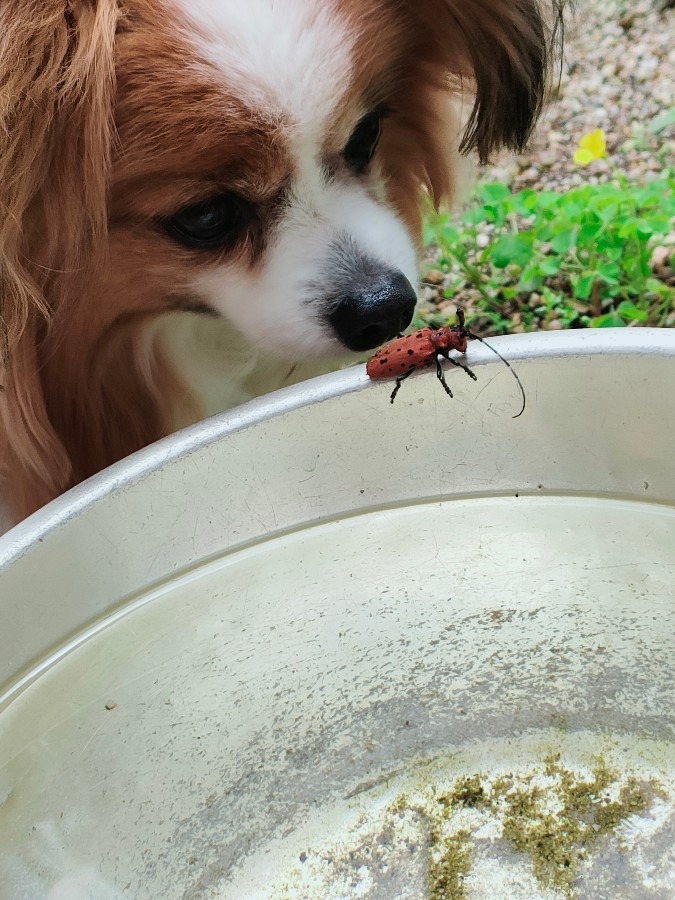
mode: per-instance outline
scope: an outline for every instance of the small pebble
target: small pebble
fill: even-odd
[[[443,272],[437,269],[431,269],[427,271],[422,280],[428,284],[437,286],[442,284],[445,278],[445,276]]]

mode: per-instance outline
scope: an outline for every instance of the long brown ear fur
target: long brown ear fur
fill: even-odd
[[[75,272],[84,279],[103,252],[107,223],[106,194],[111,143],[114,83],[114,41],[118,13],[116,0],[4,0],[0,6],[0,464],[6,481],[2,491],[20,518],[62,491],[71,481],[71,460],[50,419],[43,389],[43,345],[53,319],[63,314],[69,301],[65,288]]]
[[[475,100],[460,146],[462,152],[477,150],[481,162],[486,162],[493,151],[501,147],[521,149],[526,142],[544,101],[552,46],[560,32],[562,1],[553,0],[550,29],[544,20],[538,0],[419,0],[410,4],[410,13],[421,25],[428,59],[440,60],[449,74],[470,82]],[[426,53],[423,45],[419,53]]]

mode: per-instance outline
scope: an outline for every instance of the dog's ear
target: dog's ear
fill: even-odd
[[[69,466],[68,456],[51,424],[42,386],[45,338],[69,301],[65,284],[75,272],[84,275],[104,249],[107,224],[107,184],[112,132],[114,77],[114,44],[118,13],[118,0],[3,0],[0,11],[0,462],[6,479],[3,494],[10,493],[19,516],[25,514],[67,486]]]
[[[558,34],[561,17],[561,0],[554,0],[548,23],[544,18],[538,0],[417,0],[410,8],[421,24],[428,52],[441,61],[448,74],[462,80],[469,79],[475,101],[459,147],[462,152],[477,150],[481,162],[486,162],[492,151],[504,146],[518,151],[526,143],[544,101],[552,44]]]

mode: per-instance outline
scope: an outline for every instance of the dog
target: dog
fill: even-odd
[[[403,331],[413,319],[424,196],[437,206],[451,198],[460,178],[459,154],[475,154],[482,163],[499,147],[522,149],[542,107],[554,31],[535,0],[36,0],[0,0],[0,461],[4,498],[16,522],[89,476],[190,422],[373,349]],[[457,114],[458,97],[467,105],[465,115]]]

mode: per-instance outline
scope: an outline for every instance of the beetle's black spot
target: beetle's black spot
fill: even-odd
[[[414,355],[414,351],[413,349],[409,349],[408,351],[408,355]]]
[[[387,363],[388,362],[388,358],[386,357],[380,359],[380,364],[383,365]]]

